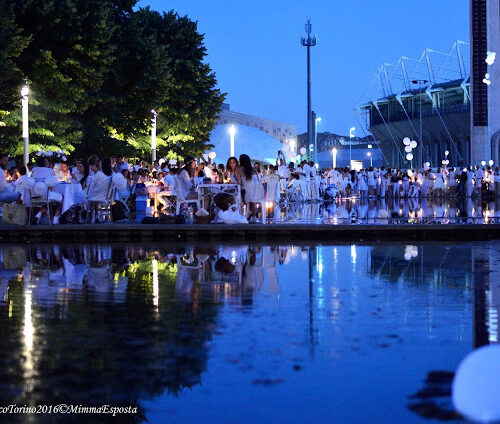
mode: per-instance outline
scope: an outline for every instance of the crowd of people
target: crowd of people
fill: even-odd
[[[500,172],[498,167],[480,166],[462,168],[448,167],[405,170],[384,167],[353,170],[346,168],[331,168],[320,170],[311,160],[287,164],[284,154],[279,151],[275,164],[263,164],[242,153],[239,158],[230,157],[225,164],[208,163],[187,155],[182,162],[159,160],[151,164],[138,160],[131,161],[124,157],[99,157],[95,155],[69,163],[63,152],[49,153],[39,152],[27,167],[14,165],[5,154],[0,155],[0,203],[15,203],[25,205],[29,211],[29,223],[73,223],[98,222],[101,205],[117,202],[124,203],[127,212],[134,211],[135,199],[139,196],[153,197],[150,188],[154,187],[154,195],[157,206],[153,214],[172,213],[172,205],[177,200],[186,201],[199,198],[198,187],[202,184],[231,184],[238,186],[245,215],[250,220],[263,213],[258,207],[264,203],[297,202],[311,203],[348,198],[382,199],[401,198],[447,198],[496,197],[500,195]],[[68,184],[72,184],[73,190],[65,189]]]

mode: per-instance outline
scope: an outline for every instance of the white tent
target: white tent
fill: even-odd
[[[247,154],[253,160],[274,164],[279,150],[283,150],[282,144],[277,140],[268,134],[258,129],[245,126],[235,125],[236,129],[235,140],[235,155],[237,158],[242,154]],[[226,124],[215,127],[210,136],[210,143],[215,146],[205,153],[215,152],[216,156],[214,160],[217,163],[225,163],[230,156],[230,139],[229,130],[230,124]]]

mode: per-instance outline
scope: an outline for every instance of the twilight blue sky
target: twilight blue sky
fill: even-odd
[[[139,6],[150,5],[152,9],[168,11],[172,9],[197,21],[200,33],[204,33],[208,55],[207,60],[216,73],[219,87],[228,94],[227,101],[233,110],[297,125],[299,133],[306,131],[306,49],[300,45],[306,19],[311,18],[314,33],[318,38],[318,45],[312,49],[312,107],[322,119],[317,131],[328,131],[347,134],[350,126],[359,126],[352,109],[365,91],[377,68],[384,62],[395,63],[401,55],[418,59],[425,47],[448,53],[455,40],[469,41],[468,0],[246,0],[140,0]]]

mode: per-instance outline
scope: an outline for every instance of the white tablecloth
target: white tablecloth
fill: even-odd
[[[84,194],[81,185],[78,183],[75,184],[71,183],[58,183],[51,189],[55,192],[59,192],[63,197],[62,208],[61,214],[65,213],[70,207],[74,205],[81,204],[84,202]]]

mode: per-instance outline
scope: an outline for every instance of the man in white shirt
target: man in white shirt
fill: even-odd
[[[171,197],[175,195],[175,182],[173,168],[171,168],[165,176],[163,180],[164,188],[162,191],[157,194],[157,199],[163,206],[167,208],[173,205]]]
[[[339,179],[339,172],[334,168],[332,168],[328,173],[328,184],[331,185],[338,185]]]
[[[313,161],[310,161],[309,163],[310,177],[310,181],[309,185],[310,189],[310,196],[311,200],[315,200],[313,201],[319,200],[319,182],[317,178],[317,170],[315,165]]]

